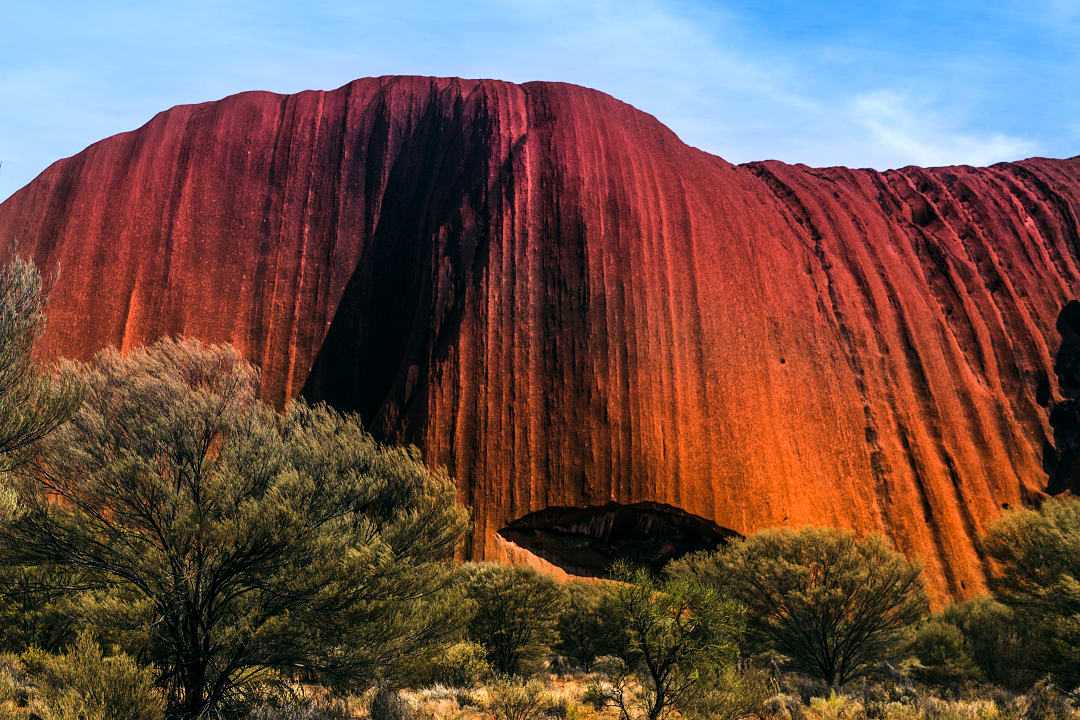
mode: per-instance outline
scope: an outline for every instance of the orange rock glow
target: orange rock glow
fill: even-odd
[[[232,343],[262,367],[263,394],[277,403],[302,393],[361,413],[376,435],[418,443],[429,460],[449,466],[476,521],[470,551],[477,558],[509,553],[497,530],[543,508],[648,502],[675,506],[743,534],[774,525],[826,524],[880,532],[925,563],[934,596],[966,596],[984,588],[987,567],[977,538],[1006,505],[1019,506],[1047,484],[1040,457],[1050,431],[1034,390],[1056,347],[1055,315],[1080,282],[1080,159],[884,172],[760,163],[738,166],[687,146],[654,118],[599,92],[562,84],[377,77],[334,90],[283,96],[258,91],[163,112],[137,131],[112,137],[54,165],[0,207],[0,248],[15,246],[55,278],[41,356],[85,358],[108,344],[128,348],[171,334]]]

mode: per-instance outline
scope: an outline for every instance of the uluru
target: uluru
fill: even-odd
[[[1052,436],[1040,384],[1055,396],[1056,315],[1080,287],[1080,160],[1033,159],[984,167],[903,168],[884,172],[760,162],[736,165],[687,145],[655,118],[600,92],[568,84],[410,77],[361,79],[332,91],[286,95],[252,92],[164,111],[138,130],[108,138],[52,166],[0,206],[0,248],[33,258],[50,280],[49,325],[36,350],[41,358],[87,358],[107,345],[127,349],[170,335],[233,344],[260,367],[262,394],[279,405],[299,395],[358,412],[377,437],[418,444],[428,462],[447,466],[474,518],[467,554],[474,558],[538,557],[576,573],[597,564],[564,549],[597,534],[663,538],[692,547],[710,533],[745,535],[770,526],[830,525],[881,533],[925,565],[927,582],[936,597],[968,597],[984,589],[990,567],[978,538],[1003,510],[1037,501],[1048,484],[1042,458]]]

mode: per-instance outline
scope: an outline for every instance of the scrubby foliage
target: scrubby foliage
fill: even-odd
[[[918,567],[888,547],[880,537],[859,538],[845,531],[817,528],[766,530],[711,554],[690,556],[674,564],[673,573],[694,577],[741,602],[747,609],[749,638],[752,649],[774,651],[789,659],[792,669],[820,678],[830,687],[837,688],[868,671],[873,665],[899,656],[908,629],[926,614],[928,606]]]
[[[991,583],[999,600],[1012,610],[1020,626],[1038,641],[1029,645],[1028,651],[1036,654],[1032,659],[1066,689],[1080,688],[1080,498],[1062,497],[1046,501],[1039,510],[1023,510],[1007,513],[988,533],[985,544],[988,552],[1000,565],[1002,571]]]
[[[918,679],[931,684],[948,687],[955,687],[978,680],[981,674],[979,669],[971,655],[970,648],[962,630],[957,626],[942,619],[935,618],[921,625],[916,632],[911,646],[911,650],[917,661],[913,668],[913,672]]]
[[[31,357],[32,346],[44,329],[46,300],[40,275],[33,263],[16,258],[0,269],[0,522],[17,515],[19,511],[18,494],[10,482],[10,473],[26,464],[33,454],[35,444],[70,418],[80,403],[79,387],[69,373],[48,374],[35,367]],[[46,606],[39,597],[29,592],[40,583],[36,573],[0,568],[0,651],[20,651],[35,643],[54,649],[62,639],[69,639],[60,617],[54,617],[55,606]],[[60,633],[63,637],[53,637],[53,631]]]
[[[490,678],[494,673],[487,659],[487,653],[484,647],[478,643],[470,641],[458,641],[442,647],[428,659],[423,677],[429,684],[442,685],[453,688],[471,688]]]
[[[691,720],[744,720],[761,717],[768,701],[777,694],[777,684],[768,671],[758,668],[739,669],[735,666],[728,666],[718,673],[711,673],[703,677],[696,691],[684,704],[682,715]]]
[[[355,716],[347,701],[320,694],[307,693],[298,689],[289,689],[279,692],[267,693],[260,697],[253,698],[243,716],[243,720],[353,720]]]
[[[483,706],[493,720],[541,720],[546,714],[546,710],[551,703],[551,699],[541,682],[535,679],[521,681],[510,678],[502,678],[488,688],[488,700]]]
[[[381,446],[365,433],[356,417],[298,401],[281,413],[257,400],[257,372],[230,348],[167,340],[125,355],[106,350],[91,364],[74,366],[86,399],[75,417],[43,442],[41,459],[19,484],[19,517],[0,526],[0,563],[80,578],[82,588],[94,591],[95,620],[157,666],[173,718],[197,718],[235,703],[272,673],[297,674],[336,687],[356,687],[427,650],[453,627],[457,606],[441,593],[449,585],[448,559],[467,522],[449,477],[426,468],[416,450]]]
[[[559,640],[555,649],[575,667],[588,672],[598,657],[623,655],[626,650],[626,631],[616,612],[617,591],[610,583],[568,582],[564,588],[566,600],[558,621]]]
[[[49,593],[42,590],[63,586],[63,578],[47,577],[33,568],[7,568],[0,566],[0,652],[19,653],[33,646],[50,651],[59,651],[74,640],[76,633],[76,616],[79,609],[79,599],[60,591]]]
[[[998,686],[1018,691],[1028,688],[1043,676],[1043,670],[1032,662],[1033,653],[1030,647],[1033,641],[1021,628],[1012,610],[992,597],[986,596],[949,605],[939,616],[940,620],[956,627],[962,633],[968,654],[978,667],[982,678]]]
[[[372,696],[368,704],[368,720],[414,720],[417,714],[399,690],[389,685],[384,684],[379,686]]]
[[[468,626],[468,637],[485,648],[488,661],[497,673],[509,675],[526,675],[536,670],[558,639],[558,623],[564,600],[563,592],[556,582],[528,567],[477,563],[464,565],[460,575],[468,596],[474,605],[474,614]]]
[[[43,292],[40,274],[32,263],[16,258],[0,270],[0,471],[9,471],[26,461],[28,451],[39,441],[63,423],[74,413],[80,402],[79,387],[68,374],[50,375],[42,372],[32,363],[31,352],[34,343],[44,329],[46,298]],[[6,495],[4,505],[10,504],[14,496]]]
[[[154,674],[124,654],[105,656],[91,634],[83,632],[67,652],[56,656],[33,648],[20,656],[10,655],[0,657],[0,717],[15,719],[42,720],[161,720],[165,705],[163,694],[154,686]]]
[[[604,657],[595,664],[599,676],[589,692],[594,704],[616,708],[622,720],[661,720],[677,710],[685,713],[697,710],[704,690],[722,681],[724,674],[738,659],[738,640],[742,630],[743,617],[739,606],[722,598],[712,589],[688,577],[655,578],[648,570],[623,567],[615,569],[615,575],[622,583],[615,596],[614,617],[626,630],[628,643],[623,657]]]

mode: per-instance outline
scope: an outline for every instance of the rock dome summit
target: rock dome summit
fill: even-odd
[[[736,165],[686,145],[655,118],[600,92],[565,84],[389,77],[358,80],[334,91],[286,95],[252,92],[162,112],[138,130],[111,137],[56,163],[0,206],[0,247],[33,257],[52,282],[49,326],[37,350],[42,357],[87,357],[107,345],[129,348],[175,334],[234,344],[261,368],[262,393],[277,403],[300,394],[360,413],[376,436],[417,443],[429,461],[448,466],[475,518],[469,554],[494,559],[527,551],[507,538],[582,535],[591,552],[620,528],[678,527],[689,544],[777,525],[835,525],[882,533],[923,563],[936,596],[967,596],[983,588],[988,567],[978,537],[1000,512],[1038,497],[1048,483],[1041,459],[1051,432],[1036,390],[1041,378],[1053,377],[1057,312],[1080,288],[1080,158],[882,172],[764,162]]]

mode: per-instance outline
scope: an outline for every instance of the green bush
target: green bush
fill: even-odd
[[[151,670],[140,666],[128,656],[121,654],[106,657],[90,633],[81,633],[72,647],[63,654],[50,654],[33,648],[20,656],[7,656],[0,674],[0,708],[7,711],[4,717],[44,720],[161,720],[165,707],[164,698],[153,682],[154,676]]]
[[[999,563],[1001,574],[992,579],[992,588],[998,599],[1012,610],[1019,626],[1034,640],[1027,648],[1034,662],[1052,675],[1054,682],[1069,690],[1080,688],[1080,498],[1062,497],[1048,500],[1037,510],[1021,510],[1007,513],[991,529],[986,538],[985,545],[990,556]]]
[[[18,484],[20,513],[0,525],[0,566],[38,569],[46,576],[73,575],[99,591],[93,614],[102,633],[119,632],[139,656],[151,659],[168,691],[171,716],[192,720],[204,718],[234,705],[269,678],[290,673],[337,688],[366,685],[425,654],[454,635],[461,620],[459,598],[449,596],[454,548],[467,527],[467,511],[456,502],[455,485],[444,472],[426,467],[416,449],[382,446],[363,430],[358,417],[296,400],[281,412],[259,400],[258,371],[230,347],[164,340],[127,354],[105,350],[92,363],[73,366],[86,398],[73,418],[50,435],[38,448],[44,472],[25,472]]]
[[[474,602],[474,614],[468,626],[468,637],[485,648],[487,659],[496,673],[507,675],[527,675],[539,669],[544,658],[558,640],[558,622],[564,602],[563,592],[555,581],[527,567],[490,564],[466,564],[460,571],[467,596]]]
[[[564,587],[566,602],[558,622],[559,641],[555,647],[556,651],[578,668],[588,672],[597,658],[604,656],[619,655],[625,653],[627,640],[625,628],[618,621],[615,610],[616,590],[610,583],[569,582]]]
[[[535,679],[523,682],[504,677],[488,687],[488,700],[483,707],[494,720],[539,720],[546,715],[546,711],[551,703],[551,699],[544,689],[544,685]]]
[[[811,699],[807,715],[808,720],[862,720],[866,717],[864,707],[861,702],[854,698],[833,693],[826,697],[816,697]]]
[[[580,715],[579,706],[567,697],[561,696],[550,697],[544,708],[544,715],[552,720],[578,720]]]
[[[13,473],[25,467],[36,456],[38,443],[71,417],[81,403],[81,391],[69,373],[53,376],[37,367],[31,357],[33,346],[44,330],[46,299],[40,275],[32,262],[17,258],[0,267],[0,482],[0,524],[15,521],[26,511]],[[40,580],[29,570],[0,567],[0,652],[21,652],[33,644],[55,649],[73,640],[70,625],[58,607],[26,592]]]
[[[324,693],[305,692],[302,688],[287,686],[279,688],[267,688],[256,697],[251,699],[242,715],[243,720],[352,720],[354,716],[346,701],[328,696]]]
[[[958,628],[963,636],[969,655],[985,679],[1001,687],[1019,691],[1028,688],[1039,679],[1041,670],[1033,666],[1031,659],[1036,653],[1026,647],[1032,643],[1020,628],[1016,617],[1011,609],[990,597],[981,597],[948,606],[940,616],[941,620]]]
[[[384,685],[378,687],[370,699],[368,706],[368,720],[414,720],[419,715],[410,704],[401,695],[399,691],[389,686]]]
[[[948,687],[954,687],[979,679],[981,674],[971,656],[966,638],[959,627],[943,620],[935,618],[921,625],[916,632],[911,645],[911,650],[918,663],[912,667],[913,673],[920,681]]]
[[[921,570],[878,537],[859,538],[841,530],[818,528],[797,529],[766,530],[716,552],[689,556],[671,564],[672,573],[696,578],[741,602],[747,609],[750,646],[755,651],[772,651],[789,659],[792,669],[819,678],[833,689],[865,674],[882,661],[897,659],[911,628],[926,615],[928,605],[921,579]]]
[[[597,676],[588,689],[589,702],[595,706],[614,708],[624,720],[661,720],[674,712],[691,713],[700,706],[703,691],[715,684],[738,659],[738,640],[743,628],[742,608],[690,577],[668,577],[658,579],[645,569],[632,570],[617,565],[614,576],[622,581],[613,602],[614,619],[627,630],[628,643],[624,656],[599,658],[594,665]]]
[[[492,673],[485,648],[479,644],[471,641],[460,641],[446,646],[431,659],[424,678],[426,683],[443,685],[453,688],[471,688],[475,687],[490,677]]]
[[[76,634],[76,617],[81,594],[65,593],[42,597],[36,591],[37,587],[62,584],[63,579],[42,577],[40,572],[30,569],[0,567],[0,652],[21,653],[32,647],[53,651],[59,651],[74,641]]]
[[[742,720],[761,716],[769,700],[777,694],[778,689],[771,675],[766,671],[754,668],[743,670],[733,667],[727,667],[718,673],[711,673],[703,678],[695,691],[684,705],[682,716],[691,720]]]

